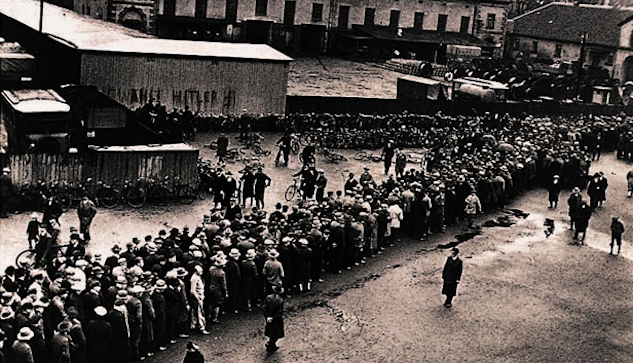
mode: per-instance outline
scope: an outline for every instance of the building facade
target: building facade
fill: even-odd
[[[564,3],[551,3],[508,21],[508,40],[506,44],[506,52],[509,57],[570,64],[579,63],[584,42],[585,53],[582,61],[584,66],[602,67],[608,71],[611,77],[619,80],[621,84],[627,81],[633,81],[633,11],[607,6],[575,5]]]
[[[377,37],[373,32],[363,32],[362,28],[375,28],[379,30],[379,37],[390,37],[397,42],[402,40],[398,34],[403,31],[410,34],[425,33],[409,41],[437,45],[450,42],[454,38],[460,38],[457,44],[468,45],[482,45],[490,50],[491,55],[502,56],[505,39],[505,26],[511,2],[504,0],[461,1],[409,0],[187,0],[158,0],[157,22],[157,35],[168,38],[231,41],[269,44],[278,49],[293,52],[321,52],[334,47],[341,36],[356,41],[353,46],[359,46],[358,40]]]

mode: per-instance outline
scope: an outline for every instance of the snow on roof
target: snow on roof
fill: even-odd
[[[120,25],[88,17],[66,9],[44,2],[43,32],[55,39],[81,50],[168,55],[226,58],[280,61],[289,62],[291,58],[267,45],[260,44],[230,43],[160,39]],[[0,13],[17,21],[35,30],[39,30],[39,0],[0,0]]]
[[[198,149],[189,145],[185,143],[176,143],[174,144],[157,144],[143,145],[121,146],[89,146],[89,148],[98,152],[151,152],[174,151],[197,151]]]
[[[34,90],[7,90],[2,92],[3,97],[7,100],[16,111],[23,113],[34,113],[57,112],[69,112],[70,108],[63,98],[54,91],[49,89],[49,90],[36,89]]]
[[[441,82],[437,80],[428,78],[415,76],[411,75],[407,75],[398,77],[400,79],[406,80],[422,84],[433,86],[440,84]]]

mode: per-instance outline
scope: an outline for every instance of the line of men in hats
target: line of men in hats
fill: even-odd
[[[69,353],[72,361],[109,362],[136,361],[166,348],[180,338],[186,338],[192,329],[207,335],[208,324],[218,323],[223,312],[232,314],[251,310],[258,304],[265,304],[271,294],[279,295],[282,287],[286,296],[312,289],[312,282],[323,281],[324,271],[335,273],[358,267],[406,235],[422,238],[430,232],[442,232],[445,226],[463,218],[472,223],[473,215],[500,206],[539,180],[549,180],[559,167],[548,159],[562,158],[562,169],[569,170],[566,185],[584,177],[575,159],[590,163],[589,152],[560,132],[552,133],[543,126],[509,122],[506,129],[489,131],[511,146],[499,150],[481,134],[461,132],[459,127],[439,128],[432,133],[445,147],[431,149],[428,170],[407,170],[400,179],[392,175],[379,184],[366,170],[358,179],[350,177],[343,191],[330,192],[320,201],[307,199],[290,208],[277,204],[270,214],[256,207],[247,213],[232,199],[210,212],[193,232],[186,228],[159,232],[157,237],[148,236],[142,241],[135,238],[123,250],[116,245],[107,259],[87,253],[77,237],[68,248],[48,249],[50,257],[38,259],[41,268],[29,270],[9,268],[2,277],[0,327],[8,339],[2,351],[14,361],[30,354],[34,362],[60,362]],[[36,244],[59,244],[59,224],[42,224],[32,242]],[[267,348],[274,352],[276,339],[283,337],[283,325],[278,322],[266,331],[271,339]],[[274,319],[280,310],[278,306],[267,313]],[[112,340],[93,338],[112,335]]]

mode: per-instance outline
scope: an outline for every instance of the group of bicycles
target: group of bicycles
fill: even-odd
[[[111,184],[89,178],[84,182],[56,182],[46,183],[42,181],[38,181],[32,184],[22,186],[14,196],[10,202],[11,209],[16,212],[23,212],[31,210],[42,210],[50,197],[58,204],[63,212],[78,206],[84,195],[94,201],[96,205],[111,209],[117,207],[120,203],[124,203],[133,208],[140,208],[150,201],[158,205],[165,205],[175,199],[184,204],[190,204],[199,197],[197,189],[182,182],[177,177],[172,181],[168,176],[162,180],[150,179],[138,179],[133,183],[125,179],[121,184],[116,180]]]

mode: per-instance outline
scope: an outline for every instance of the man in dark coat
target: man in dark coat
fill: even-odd
[[[2,169],[2,174],[0,177],[0,217],[5,218],[8,216],[9,204],[14,193],[14,187],[11,180],[10,173],[10,168],[6,167]]]
[[[549,207],[550,209],[554,209],[557,207],[559,199],[559,195],[562,187],[561,186],[560,180],[558,175],[554,175],[553,180],[549,186],[548,188],[549,200]]]
[[[187,345],[187,352],[185,357],[183,363],[204,363],[204,357],[200,351],[197,345],[190,341]]]
[[[452,307],[452,299],[456,294],[457,286],[460,281],[462,273],[463,265],[461,259],[458,257],[459,249],[454,247],[452,250],[451,256],[447,258],[442,274],[443,284],[442,294],[447,296],[444,306],[448,308]]]
[[[115,307],[106,314],[105,319],[111,326],[113,337],[112,346],[117,348],[112,350],[108,360],[112,363],[127,362],[129,358],[129,331],[126,317],[123,312],[118,310],[116,306],[124,306],[125,302],[122,300],[118,300],[114,303]]]
[[[111,349],[115,348],[113,345],[113,333],[111,325],[104,319],[107,312],[106,308],[102,306],[99,306],[94,309],[94,314],[95,318],[88,323],[85,331],[87,342],[87,357],[94,363],[108,363],[111,361],[109,355]]]
[[[604,190],[602,190],[602,186],[600,180],[600,173],[595,173],[593,177],[589,183],[587,190],[587,194],[589,195],[590,199],[590,207],[593,209],[597,208],[599,203],[601,200],[602,195],[604,195]]]
[[[265,205],[265,189],[271,185],[271,178],[267,174],[263,173],[261,166],[255,175],[255,198],[256,204],[258,208],[263,209]]]
[[[582,234],[582,239],[580,240],[580,244],[584,244],[584,242],[586,235],[586,231],[588,227],[589,221],[592,215],[593,209],[584,202],[583,201],[577,213],[576,228],[574,239],[577,240],[581,232]]]
[[[51,350],[50,363],[66,363],[70,362],[71,357],[70,356],[71,342],[69,337],[69,333],[71,328],[70,322],[66,321],[62,321],[58,326],[50,344]]]
[[[94,217],[97,213],[97,209],[93,201],[89,199],[88,195],[84,195],[78,207],[77,212],[80,224],[80,233],[82,233],[84,241],[87,243],[90,241],[90,226]]]
[[[219,162],[223,162],[225,157],[226,158],[229,141],[227,137],[223,132],[218,138],[217,141],[217,155]]]
[[[154,323],[154,338],[159,350],[162,351],[166,350],[167,343],[166,326],[166,302],[163,293],[167,289],[167,285],[165,281],[161,279],[156,282],[151,297],[154,309],[155,316]]]
[[[265,319],[266,317],[265,334],[269,339],[269,340],[266,346],[267,351],[271,353],[279,349],[276,344],[278,340],[284,337],[283,306],[284,301],[281,295],[283,292],[283,288],[279,286],[273,286],[273,293],[267,296],[263,308]]]
[[[569,212],[570,220],[570,230],[575,227],[578,216],[578,212],[582,203],[583,203],[582,196],[578,187],[574,187],[571,194],[568,199]]]

